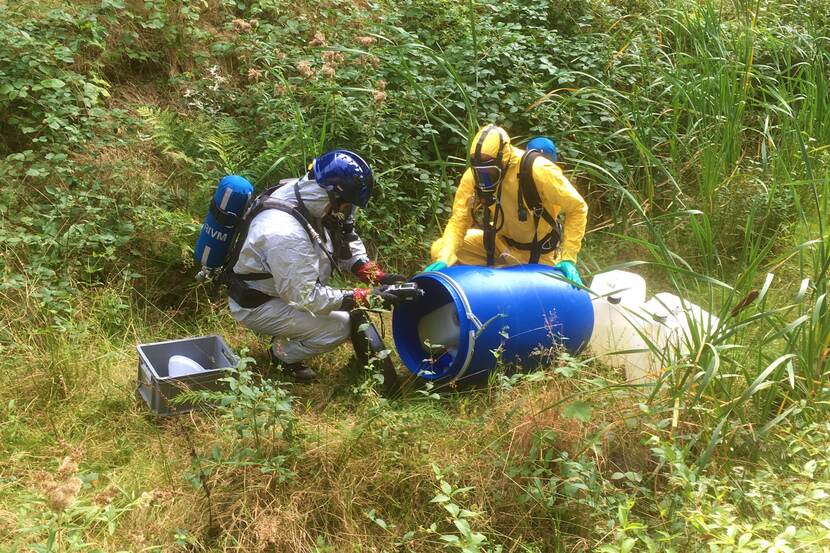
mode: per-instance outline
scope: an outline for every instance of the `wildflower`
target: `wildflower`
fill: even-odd
[[[316,31],[313,38],[309,44],[312,46],[327,46],[326,38],[323,32],[320,31]]]
[[[258,541],[263,544],[277,544],[283,532],[283,525],[281,525],[281,520],[278,516],[270,515],[265,515],[267,516],[258,517],[256,521],[255,532]]]
[[[74,502],[83,484],[80,478],[74,476],[61,484],[53,484],[50,488],[48,495],[48,499],[50,507],[57,512],[61,512]]]
[[[247,76],[249,80],[255,82],[259,81],[263,74],[263,71],[260,70],[255,68],[249,68],[248,73],[247,71]]]
[[[274,88],[274,92],[277,96],[281,96],[285,94],[286,90],[286,87],[282,84],[276,84]]]
[[[296,67],[299,73],[305,78],[310,78],[314,75],[314,71],[308,61],[303,60],[298,63]]]
[[[110,487],[96,494],[93,498],[96,504],[103,506],[111,504],[115,498],[120,494],[119,490],[115,487]]]
[[[209,79],[213,81],[211,85],[209,85],[209,89],[213,91],[218,91],[220,87],[227,79],[220,74],[220,69],[218,65],[213,65],[208,71],[211,79]]]
[[[129,537],[130,541],[131,541],[137,549],[143,546],[147,543],[147,539],[145,535],[141,533],[132,533]]]
[[[138,500],[138,504],[139,508],[145,508],[153,505],[156,499],[155,490],[149,491],[143,491]]]
[[[381,104],[386,99],[387,95],[386,91],[380,90],[375,90],[373,94],[374,99],[377,104]]]
[[[342,52],[331,50],[322,52],[322,57],[324,62],[330,65],[335,66],[343,61],[344,59]]]
[[[232,19],[232,24],[234,31],[245,33],[249,32],[253,26],[250,23],[242,19]]]
[[[333,78],[335,75],[336,71],[334,66],[327,63],[326,62],[321,69],[321,73],[327,78]]]
[[[274,49],[274,57],[278,60],[283,60],[286,58],[286,54],[277,48],[275,51]]]
[[[380,66],[380,60],[377,56],[371,55],[360,56],[357,60],[357,64],[365,67],[369,65],[376,69]]]
[[[58,469],[57,475],[59,479],[64,480],[76,474],[78,469],[78,466],[72,458],[71,456],[66,456],[62,461]]]
[[[383,91],[386,89],[387,83],[385,80],[379,80],[376,86],[377,90]]]
[[[374,37],[368,36],[359,36],[358,38],[357,36],[357,41],[364,47],[370,47],[376,43],[376,39]]]

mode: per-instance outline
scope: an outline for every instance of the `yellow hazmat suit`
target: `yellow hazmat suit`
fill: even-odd
[[[514,247],[515,243],[528,244],[533,240],[535,230],[539,238],[551,233],[551,225],[543,219],[539,220],[537,230],[533,216],[528,216],[526,221],[521,221],[518,215],[519,165],[524,151],[510,145],[509,138],[501,128],[490,125],[479,132],[473,142],[470,153],[472,163],[483,156],[502,168],[503,177],[494,194],[498,202],[489,206],[490,220],[495,222],[496,229],[494,260],[496,265],[528,264],[531,254],[530,250]],[[565,218],[561,242],[558,249],[541,255],[539,262],[552,266],[561,261],[576,261],[585,232],[588,208],[585,201],[554,163],[540,156],[535,159],[532,169],[533,178],[543,206],[555,219],[561,212]],[[442,236],[431,245],[431,260],[448,264],[487,265],[483,230],[473,227],[475,209],[483,209],[476,191],[476,184],[472,168],[467,168],[456,191],[451,216]]]

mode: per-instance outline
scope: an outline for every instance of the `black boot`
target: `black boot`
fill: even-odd
[[[283,372],[294,380],[298,384],[309,384],[317,381],[318,379],[316,372],[301,362],[288,364],[283,364],[282,367]]]
[[[375,360],[375,366],[379,367],[384,377],[383,393],[384,397],[396,397],[400,395],[401,391],[400,379],[391,358],[387,356],[382,359],[378,359],[378,354],[386,348],[379,333],[364,311],[354,310],[350,312],[351,339],[358,363],[363,367],[369,364],[370,354]]]
[[[302,362],[292,363],[286,363],[275,356],[272,346],[268,348],[271,363],[276,367],[280,368],[285,375],[291,378],[298,384],[306,384],[314,382],[318,380],[316,372]]]

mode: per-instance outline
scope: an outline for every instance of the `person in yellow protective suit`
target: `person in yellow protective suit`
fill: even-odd
[[[520,185],[519,171],[524,151],[511,145],[509,136],[500,126],[488,125],[478,132],[470,147],[470,165],[462,177],[454,199],[451,217],[441,237],[431,245],[432,262],[425,270],[438,270],[457,263],[468,265],[511,265],[537,262],[556,267],[571,281],[581,286],[582,282],[575,265],[586,228],[588,208],[585,201],[563,174],[559,166],[542,156],[534,156],[524,171],[530,170],[538,196],[538,210],[528,203],[528,195]],[[565,219],[561,235],[556,218],[561,213]]]

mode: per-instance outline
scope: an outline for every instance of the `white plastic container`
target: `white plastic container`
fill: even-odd
[[[597,275],[592,280],[590,289],[596,296],[592,301],[594,309],[594,328],[590,344],[593,354],[609,367],[623,369],[629,382],[639,382],[645,380],[655,368],[652,354],[644,337],[651,336],[653,322],[650,316],[642,310],[646,294],[646,284],[644,279],[638,274],[617,270]]]
[[[646,302],[646,284],[644,279],[635,273],[616,270],[596,275],[591,282],[591,291],[597,296],[593,300],[595,323],[590,345],[594,355],[609,367],[624,369],[627,382],[638,383],[654,381],[663,369],[691,352],[702,339],[716,331],[720,320],[699,306],[670,293],[659,293]]]
[[[605,297],[610,303],[615,304],[640,305],[646,301],[646,283],[643,277],[634,273],[618,270],[613,270],[594,276],[591,282],[591,291],[598,296]]]
[[[705,337],[714,333],[719,325],[719,319],[697,305],[670,293],[658,293],[643,306],[643,310],[651,316],[655,323],[652,327],[651,337],[662,353],[660,364],[665,365],[689,354]]]
[[[448,303],[425,316],[418,322],[418,335],[421,342],[427,350],[456,351],[460,340],[460,325],[457,310],[454,303]]]
[[[172,355],[168,362],[168,376],[176,378],[200,372],[206,370],[203,366],[189,357],[181,355]]]

